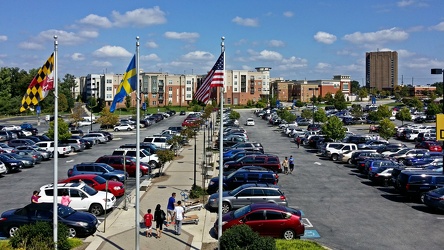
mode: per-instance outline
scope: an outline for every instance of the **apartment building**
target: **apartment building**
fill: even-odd
[[[398,84],[398,53],[395,51],[379,51],[375,52],[366,52],[366,87],[369,89],[383,90],[387,90],[392,92]]]

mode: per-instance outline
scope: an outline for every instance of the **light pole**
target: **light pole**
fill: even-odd
[[[431,69],[431,74],[441,74],[443,75],[442,88],[443,94],[443,98],[441,102],[442,102],[442,111],[444,115],[444,71],[443,69],[439,69],[435,68],[436,69]],[[441,135],[441,131],[437,131],[437,135],[439,132]],[[436,121],[438,121],[438,116],[437,118],[436,116]],[[439,130],[438,126],[437,127],[436,129]],[[443,162],[444,160],[444,154],[443,156]],[[444,167],[443,169],[443,174],[444,172]],[[437,136],[439,139],[440,137],[439,135],[439,137]],[[438,125],[438,122],[436,124]]]
[[[93,95],[93,91],[97,90],[97,88],[91,88],[91,92],[90,105],[90,131],[94,130],[93,129],[93,110],[92,101]]]
[[[312,124],[314,124],[315,112],[314,100],[315,92],[316,90],[317,92],[318,88],[310,88],[308,89],[313,91],[312,102],[312,107],[313,105],[312,109],[313,113],[313,117]]]

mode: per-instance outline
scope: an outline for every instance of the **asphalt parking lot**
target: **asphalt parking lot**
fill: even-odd
[[[273,127],[264,120],[255,116],[251,110],[240,110],[240,124],[244,124],[247,118],[252,117],[256,120],[255,126],[246,127],[250,141],[256,141],[262,143],[266,153],[277,154],[282,161],[284,157],[292,155],[295,159],[295,171],[293,175],[285,175],[281,174],[279,184],[288,198],[289,206],[301,209],[308,222],[304,222],[307,230],[316,230],[309,233],[312,239],[333,249],[442,249],[444,244],[443,232],[444,224],[444,214],[432,211],[425,206],[402,196],[397,195],[391,187],[385,187],[375,186],[348,165],[335,163],[327,159],[318,157],[315,150],[302,147],[298,148],[288,137],[284,137],[277,127]],[[352,132],[368,134],[368,125],[350,126]],[[405,143],[412,147],[413,143]]]

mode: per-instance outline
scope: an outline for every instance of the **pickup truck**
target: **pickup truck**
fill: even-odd
[[[54,142],[52,141],[40,141],[42,142],[37,142],[35,145],[39,146],[41,148],[45,149],[45,150],[50,152],[54,152]],[[58,148],[58,155],[63,156],[68,154],[71,153],[72,149],[70,145],[59,143]]]

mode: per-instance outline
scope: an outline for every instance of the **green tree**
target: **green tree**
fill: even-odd
[[[74,107],[72,111],[71,118],[74,123],[76,123],[82,120],[83,118],[84,111],[83,106],[83,104],[79,102],[77,102]]]
[[[314,117],[314,122],[319,122],[323,123],[327,121],[328,118],[324,109],[319,109],[319,110],[315,112]]]
[[[406,97],[410,96],[410,90],[408,86],[402,86],[399,92],[400,96],[402,97]]]
[[[396,131],[394,123],[389,120],[388,118],[384,118],[379,124],[379,134],[383,139],[387,140],[395,135]]]
[[[58,118],[58,137],[59,141],[63,141],[68,139],[71,138],[71,133],[70,133],[68,125],[62,118]],[[54,126],[54,121],[52,121],[51,123],[50,121],[50,126],[47,134],[49,138],[54,139],[54,133],[55,135]]]
[[[169,150],[158,150],[156,153],[158,157],[160,166],[158,174],[158,176],[162,176],[163,174],[163,169],[166,163],[171,161],[174,159],[175,155],[175,154],[173,151]]]
[[[304,109],[303,111],[302,109],[301,117],[305,119],[309,119],[313,118],[313,111],[309,109]]]
[[[110,112],[110,108],[108,107],[106,107],[101,111],[100,116],[97,120],[97,123],[101,124],[101,127],[105,127],[110,128],[114,127],[119,121],[119,119],[118,115]]]
[[[379,107],[378,105],[378,110],[376,111],[379,119],[377,120],[380,120],[387,117],[391,117],[392,116],[392,112],[389,107],[390,106],[384,105],[380,105]]]
[[[334,105],[337,110],[342,110],[347,108],[347,104],[345,98],[345,97],[341,90],[338,90],[335,95],[334,98]]]
[[[409,105],[411,107],[413,107],[417,109],[418,110],[422,110],[424,106],[423,102],[416,97],[414,97],[410,100]]]
[[[75,76],[70,74],[66,74],[62,80],[59,85],[59,94],[61,93],[65,95],[67,102],[67,108],[62,111],[68,111],[68,110],[73,108],[75,102],[74,97],[75,89],[77,86],[75,80]]]
[[[237,112],[233,110],[232,110],[229,116],[229,119],[234,120],[238,120],[240,118],[240,114]]]
[[[352,105],[352,109],[351,112],[352,116],[356,118],[361,117],[362,117],[364,113],[362,109],[362,106],[358,104],[356,105]]]
[[[443,83],[441,82],[436,82],[432,84],[431,85],[431,86],[435,86],[436,88],[436,95],[438,96],[442,96],[443,94]]]
[[[128,110],[131,106],[131,96],[129,95],[128,94],[125,98],[125,106]]]
[[[58,111],[60,112],[64,112],[68,110],[69,108],[68,101],[65,94],[61,93],[59,93],[58,104]]]
[[[442,113],[442,105],[440,105],[436,103],[433,102],[429,104],[427,108],[426,113],[428,115],[435,115],[441,113]]]
[[[403,121],[402,122],[402,126],[404,121],[411,121],[411,117],[410,110],[407,108],[405,107],[403,108],[396,113],[396,119]]]
[[[345,138],[346,132],[343,127],[344,125],[340,119],[336,116],[332,116],[328,118],[327,122],[322,125],[322,132],[325,136],[326,138],[331,139],[335,141],[341,140]]]
[[[328,92],[327,92],[324,97],[325,103],[328,105],[334,105],[334,99],[332,93]]]
[[[352,82],[351,80],[351,93],[356,94],[354,95],[358,95],[358,94],[361,89],[360,83],[357,81],[353,80]]]
[[[358,92],[358,96],[362,102],[363,98],[367,98],[368,97],[368,93],[366,88],[361,88]]]

